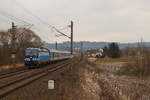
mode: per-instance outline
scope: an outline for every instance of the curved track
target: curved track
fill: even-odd
[[[34,81],[42,77],[47,75],[47,74],[58,70],[70,64],[70,61],[68,60],[66,61],[60,62],[56,64],[51,65],[51,67],[45,67],[37,69],[29,70],[24,73],[18,72],[16,73],[20,73],[18,74],[14,74],[14,76],[10,76],[9,74],[9,76],[4,78],[5,79],[1,78],[0,81],[0,98],[2,98],[12,92]],[[20,75],[20,76],[18,78],[18,75]],[[22,74],[21,76],[20,74]]]

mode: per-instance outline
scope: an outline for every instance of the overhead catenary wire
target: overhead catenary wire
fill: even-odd
[[[1,15],[6,17],[17,22],[19,22],[23,24],[29,25],[31,24],[27,22],[12,15],[1,10],[0,9],[0,13]]]
[[[69,38],[70,39],[72,37],[70,37],[56,28],[54,27],[53,27],[55,30],[63,36],[65,36]]]
[[[44,37],[46,40],[51,41],[53,40],[50,40],[50,37],[49,39],[47,34],[42,34],[44,35],[38,34],[41,36],[39,37]],[[42,30],[40,29],[36,26],[31,27],[38,31],[42,33],[47,33],[42,31],[44,30],[40,31]]]
[[[42,18],[34,14],[29,10],[24,7],[24,5],[23,5],[19,2],[16,0],[14,0],[13,3],[14,3],[21,8],[22,8],[22,10],[26,12],[27,13],[29,13],[27,14],[38,20],[39,22],[47,26],[48,29],[51,29],[51,32],[53,30],[53,31],[57,32],[57,35],[59,32],[59,36],[67,36],[69,39],[70,37],[65,34],[62,32],[60,31],[63,30],[64,30],[68,28],[70,26],[63,27],[65,28],[58,29],[55,27],[54,31],[53,29],[54,27],[55,26],[51,25],[47,22],[42,19],[40,19]],[[3,11],[0,11],[0,14],[14,21],[24,24],[25,27],[26,25],[26,27],[31,25],[33,25],[23,20],[21,19],[23,18],[19,18],[15,16],[14,16]],[[39,31],[40,31],[39,27],[38,29],[36,24],[35,26],[34,24],[34,26],[31,27],[35,29]],[[48,40],[48,36],[47,35],[49,34],[45,34],[46,32],[42,32],[45,33],[43,34],[45,38],[46,37]],[[29,18],[32,19],[31,17]],[[61,34],[63,35],[60,35]]]
[[[35,27],[33,28],[39,31],[40,31],[39,28],[37,28],[34,24],[30,24],[27,22],[19,18],[5,12],[0,10],[0,14],[5,17],[9,18],[10,20],[18,22],[22,24],[24,25],[22,26],[28,27],[28,26],[30,27],[26,29],[30,29],[31,27],[29,26],[32,26],[32,28]],[[44,37],[46,37],[45,35]],[[33,25],[34,25],[34,26],[33,27]],[[45,33],[45,32],[44,31],[44,33]]]
[[[22,8],[22,10],[30,15],[34,18],[38,20],[38,21],[46,26],[47,26],[48,29],[53,29],[51,28],[54,27],[42,19],[38,16],[32,13],[31,11],[24,7],[24,5],[23,5],[19,2],[16,0],[14,0],[14,2],[18,7]],[[37,28],[37,25],[33,25],[35,26],[31,28],[33,28],[39,31],[41,30]],[[47,38],[49,36],[44,36]],[[47,32],[42,32],[45,33]],[[45,35],[44,33],[43,35]],[[47,33],[46,35],[48,35]],[[51,31],[52,31],[53,30],[51,30]]]
[[[14,38],[16,39],[21,36],[27,31],[25,30],[17,36]],[[30,29],[33,25],[31,25],[27,28],[25,29]]]
[[[44,24],[48,26],[48,28],[51,27],[53,27],[53,25],[51,25],[42,19],[38,16],[34,14],[29,10],[22,5],[21,3],[16,0],[13,1],[17,4],[15,5],[18,5],[20,7],[26,12],[37,19],[39,19],[37,20]]]
[[[60,31],[68,29],[70,26],[71,25],[68,25],[64,27],[57,30],[62,30]]]
[[[55,30],[55,31],[61,34],[63,35],[61,36],[65,36],[69,38],[71,38],[62,32],[60,31],[63,30],[64,30],[68,28],[69,27],[71,26],[69,25],[67,25],[67,26],[60,29],[58,29],[52,25],[51,25],[36,15],[31,12],[31,11],[27,9],[20,3],[16,0],[13,1],[17,4],[16,5],[20,6],[24,11],[25,11],[29,14],[36,18],[37,19],[39,19],[37,20],[44,24],[48,26],[48,28],[51,28],[52,33],[54,28]]]

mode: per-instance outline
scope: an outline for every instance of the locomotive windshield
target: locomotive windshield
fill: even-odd
[[[26,49],[25,51],[25,55],[28,56],[37,56],[37,50],[33,49]]]

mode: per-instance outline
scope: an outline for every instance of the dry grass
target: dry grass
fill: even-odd
[[[124,65],[124,67],[122,67],[122,74],[131,75],[138,76],[136,77],[143,78],[150,75],[150,55],[139,55],[141,56],[134,57],[134,61],[132,62],[129,61],[129,62]]]
[[[133,56],[128,59],[127,58],[125,63],[122,63],[123,65],[119,67],[120,63],[119,61],[123,61],[121,60],[116,60],[116,62],[110,63],[111,62],[103,63],[94,63],[90,61],[89,64],[92,66],[97,66],[97,68],[99,68],[103,70],[103,72],[100,72],[100,74],[99,79],[100,77],[99,83],[101,87],[103,90],[101,95],[109,95],[111,96],[113,94],[116,98],[117,96],[121,99],[116,99],[119,100],[149,100],[150,96],[150,80],[149,82],[150,77],[148,77],[150,73],[149,65],[150,63],[150,56],[148,55],[142,55],[144,56],[138,55],[140,56],[133,57]],[[119,68],[118,70],[114,69],[113,71],[113,68]],[[112,99],[107,99],[110,100]]]
[[[109,63],[122,62],[127,62],[129,58],[125,57],[123,58],[118,58],[114,59],[110,58],[88,58],[88,61],[93,62],[97,64],[105,63]],[[131,57],[130,59],[132,59]]]
[[[18,63],[18,65],[17,63],[15,67],[11,65],[0,66],[0,72],[10,70],[20,67],[23,67],[25,65],[22,63]]]

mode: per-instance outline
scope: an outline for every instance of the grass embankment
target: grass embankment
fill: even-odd
[[[150,57],[146,56],[137,56],[135,57],[131,57],[124,60],[122,58],[120,59],[111,59],[107,60],[103,59],[91,59],[93,60],[89,59],[90,63],[96,64],[96,66],[103,70],[105,74],[103,75],[105,76],[104,80],[107,80],[105,84],[107,84],[107,82],[109,82],[107,87],[117,92],[113,94],[117,94],[124,100],[148,100],[150,97],[150,77],[149,73],[150,73],[149,67],[150,63]],[[122,65],[120,65],[120,62],[123,62]]]

